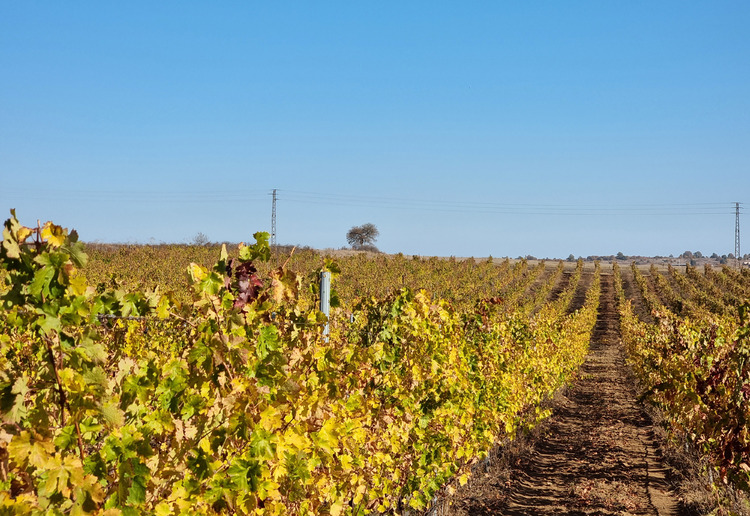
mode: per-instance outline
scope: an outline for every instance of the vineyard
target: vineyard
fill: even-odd
[[[464,260],[359,254],[334,260],[309,250],[281,253],[269,247],[266,233],[255,234],[256,243],[235,248],[186,246],[83,246],[76,233],[49,222],[35,229],[21,225],[14,215],[5,222],[0,260],[0,463],[0,513],[19,514],[416,514],[466,486],[476,468],[500,442],[506,442],[548,417],[547,403],[562,387],[578,380],[605,300],[616,312],[613,330],[621,333],[628,360],[647,398],[664,412],[674,442],[699,448],[718,484],[750,490],[750,370],[749,275],[732,269],[643,270],[623,265],[497,260]],[[319,311],[319,272],[334,276],[330,318]]]

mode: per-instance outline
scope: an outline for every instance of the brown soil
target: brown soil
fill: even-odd
[[[548,298],[549,301],[553,301],[559,297],[560,295],[567,287],[569,285],[573,275],[573,272],[568,271],[564,271],[561,277],[553,288]]]
[[[620,269],[624,292],[626,299],[631,300],[634,313],[638,316],[641,321],[652,323],[653,322],[653,318],[646,306],[641,293],[635,281],[635,277],[630,267],[621,267]]]
[[[532,284],[528,287],[524,296],[522,296],[526,299],[533,298],[538,291],[546,285],[550,278],[556,271],[556,266],[554,267],[547,267]],[[555,283],[559,283],[559,279]]]
[[[589,273],[583,273],[579,281],[574,295],[568,308],[568,312],[571,313],[581,308],[585,305],[586,295],[593,282],[593,274]]]
[[[434,513],[450,515],[554,515],[683,515],[669,484],[650,418],[638,402],[630,373],[624,359],[611,275],[603,275],[599,313],[588,356],[575,383],[552,402],[553,415],[535,429],[535,435],[508,446],[505,451],[492,457],[452,499],[438,505]]]

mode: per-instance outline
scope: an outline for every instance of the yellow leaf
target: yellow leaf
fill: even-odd
[[[459,484],[462,486],[466,485],[468,481],[468,474],[464,474],[459,477]]]
[[[157,305],[156,314],[159,319],[166,319],[169,315],[170,304],[170,300],[168,296],[160,296]]]
[[[203,280],[207,275],[207,270],[203,267],[195,263],[191,263],[188,268],[188,271],[193,282],[198,282]]]
[[[17,239],[19,243],[23,243],[32,233],[33,232],[30,228],[23,226],[21,226],[18,230],[17,235]]]
[[[333,419],[329,419],[317,433],[315,440],[318,445],[328,453],[332,453],[337,449],[338,441],[336,428],[337,422]]]
[[[42,230],[42,238],[46,240],[53,248],[57,248],[64,244],[66,236],[66,231],[60,226],[55,225],[51,221],[47,221]]]
[[[271,280],[271,286],[272,298],[275,303],[281,303],[284,299],[284,294],[285,288],[283,284],[278,277],[278,274],[274,274],[278,271],[272,271],[270,274],[272,279]]]
[[[70,493],[68,482],[70,475],[59,456],[49,458],[46,465],[47,473],[47,478],[39,492],[48,497],[58,492],[64,495],[62,496],[68,497]]]
[[[282,419],[281,415],[274,406],[268,406],[260,415],[261,418],[259,424],[265,429],[270,432],[273,432],[282,426]]]
[[[339,457],[342,467],[344,471],[349,471],[352,469],[352,465],[353,461],[351,456],[345,454],[340,456]]]
[[[93,478],[93,482],[91,486],[88,490],[88,492],[92,500],[96,503],[101,503],[104,501],[106,494],[104,490],[94,476],[88,475]]]
[[[76,486],[76,498],[80,500],[82,497],[82,493],[88,493],[92,501],[98,504],[102,503],[104,501],[106,494],[102,487],[98,482],[96,477],[92,475],[86,475],[82,480],[78,479],[79,475],[71,475],[71,480]]]
[[[157,504],[155,508],[155,512],[156,516],[169,516],[172,512],[170,505],[167,502],[163,501],[158,504]]]
[[[70,279],[68,289],[71,294],[77,296],[86,294],[87,282],[85,277],[81,275],[77,275]]]
[[[74,486],[78,485],[82,485],[84,482],[84,474],[83,466],[79,458],[80,457],[68,455],[63,459],[63,465],[68,472],[70,477],[71,482]]]
[[[285,442],[293,447],[298,450],[305,450],[309,448],[310,443],[306,436],[293,431],[286,434],[285,437]]]
[[[27,431],[22,431],[21,433],[13,437],[8,446],[9,457],[21,464],[29,464],[37,468],[45,468],[51,454],[54,453],[55,448],[52,442],[39,439],[35,433],[32,439],[32,435]]]
[[[279,490],[280,484],[271,480],[264,480],[258,484],[258,493],[259,497],[267,502],[271,500],[281,500],[281,494]]]
[[[343,502],[339,501],[333,504],[332,504],[330,508],[330,512],[331,516],[338,516],[342,513],[343,509]]]

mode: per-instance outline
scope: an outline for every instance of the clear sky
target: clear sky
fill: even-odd
[[[49,219],[78,231],[85,241],[144,242],[188,242],[200,231],[214,241],[249,241],[253,232],[270,229],[271,189],[278,188],[277,223],[279,243],[338,248],[346,245],[347,229],[370,221],[380,229],[380,250],[425,255],[558,257],[615,254],[677,255],[686,250],[723,254],[734,252],[734,202],[750,201],[750,3],[662,1],[308,2],[11,2],[0,2],[0,208],[3,221],[13,207],[26,225]],[[742,250],[750,253],[749,231]]]

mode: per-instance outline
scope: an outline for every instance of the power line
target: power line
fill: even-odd
[[[717,202],[685,203],[635,203],[605,204],[541,203],[511,203],[374,196],[274,189],[277,201],[279,192],[283,193],[285,202],[344,207],[393,209],[413,211],[478,214],[523,215],[572,215],[577,216],[636,215],[647,216],[678,215],[693,216],[734,214],[737,203]],[[269,193],[265,191],[234,189],[230,191],[143,191],[88,190],[16,189],[10,188],[3,191],[8,197],[36,200],[70,199],[79,201],[128,202],[187,204],[243,202],[251,201],[264,202]],[[276,233],[272,219],[272,236]]]
[[[447,200],[423,199],[375,196],[366,196],[351,194],[341,194],[287,190],[282,190],[286,194],[291,194],[295,197],[304,198],[330,200],[367,201],[382,202],[428,204],[480,205],[491,206],[536,207],[540,206],[557,207],[570,207],[574,208],[587,207],[601,207],[605,205],[570,203],[565,204],[555,203],[509,203],[466,201],[453,201]],[[616,206],[641,207],[653,207],[657,206],[666,207],[725,207],[729,204],[725,202],[703,202],[699,203],[624,203]]]
[[[321,193],[282,190],[287,201],[300,203],[339,206],[347,206],[446,212],[513,214],[526,215],[534,214],[543,215],[648,215],[720,215],[728,213],[729,203],[678,203],[600,205],[552,204],[471,202],[438,200],[428,200]]]
[[[35,188],[31,189],[11,188],[2,190],[2,197],[10,197],[15,199],[40,200],[73,199],[79,201],[98,201],[110,203],[114,200],[129,202],[153,202],[182,204],[191,203],[215,203],[238,202],[250,200],[255,201],[262,201],[266,199],[266,191],[246,191],[241,190],[223,191],[189,191],[103,190],[70,190]]]

